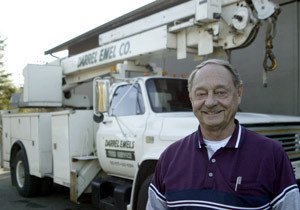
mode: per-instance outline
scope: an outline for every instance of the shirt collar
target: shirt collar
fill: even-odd
[[[240,125],[238,120],[235,119],[235,129],[233,133],[226,146],[224,147],[231,148],[236,148],[236,149],[240,147],[240,143],[241,137],[242,129],[241,125]],[[205,147],[206,144],[205,143],[203,139],[203,137],[201,131],[200,126],[198,126],[198,134],[200,134],[196,136],[199,137],[196,139],[197,141],[196,147],[199,148]]]

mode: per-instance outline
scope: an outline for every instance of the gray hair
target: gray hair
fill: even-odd
[[[218,65],[223,66],[231,73],[233,81],[235,87],[239,87],[242,83],[241,77],[240,77],[239,73],[236,68],[231,65],[228,61],[219,59],[210,59],[205,61],[204,61],[197,66],[196,65],[196,69],[192,71],[188,79],[188,89],[189,93],[191,93],[193,85],[193,81],[195,76],[198,71],[206,65],[209,64],[214,64]]]

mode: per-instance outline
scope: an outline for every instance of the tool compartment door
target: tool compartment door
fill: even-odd
[[[81,157],[88,156],[92,154],[94,150],[94,136],[93,119],[92,121],[93,114],[93,110],[78,110],[74,111],[68,110],[67,111],[53,112],[51,117],[52,125],[52,140],[53,162],[53,174],[54,182],[65,186],[70,188],[70,174],[72,169],[72,162],[74,157]]]

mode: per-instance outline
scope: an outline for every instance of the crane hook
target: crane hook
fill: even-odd
[[[275,56],[272,51],[273,46],[272,43],[272,39],[268,39],[266,49],[265,58],[264,56],[263,66],[266,72],[267,71],[274,71],[277,67],[278,66],[276,57]],[[270,62],[267,61],[269,60]]]
[[[273,44],[272,42],[276,34],[276,24],[277,18],[280,12],[280,9],[277,9],[275,13],[269,18],[268,19],[267,26],[265,44],[266,42],[265,49],[265,54],[263,64],[264,69],[263,74],[263,86],[266,87],[267,87],[267,72],[272,71],[273,71],[277,68],[278,64],[277,60],[272,50],[273,50]]]

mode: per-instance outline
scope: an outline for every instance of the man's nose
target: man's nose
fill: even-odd
[[[213,95],[215,94],[208,94],[208,95],[205,101],[205,106],[209,108],[214,106],[217,105],[217,101],[215,96]]]

